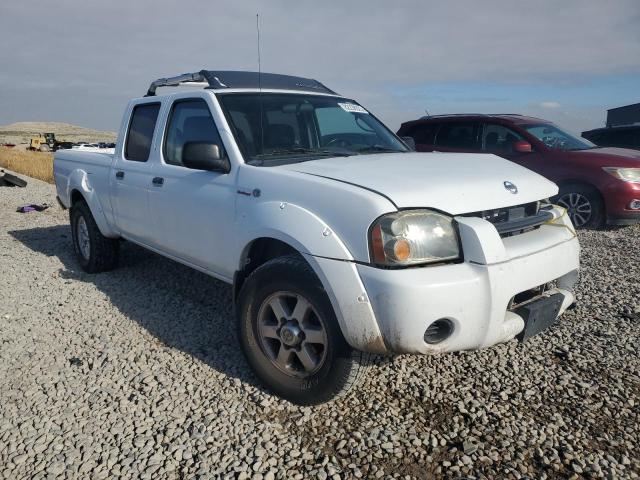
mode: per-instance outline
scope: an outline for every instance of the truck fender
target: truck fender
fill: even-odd
[[[69,200],[69,206],[71,206],[72,195],[74,191],[78,191],[82,196],[89,207],[100,232],[106,237],[111,238],[116,238],[120,235],[111,226],[107,220],[103,209],[97,194],[90,181],[90,177],[84,170],[76,169],[70,174],[67,187],[67,197]]]
[[[259,238],[272,238],[283,242],[300,252],[316,274],[328,295],[334,309],[342,332],[347,342],[354,348],[374,353],[386,353],[387,349],[363,284],[358,273],[351,254],[338,235],[330,226],[315,214],[297,205],[281,202],[265,202],[251,209],[251,218],[240,212],[240,222],[248,235],[239,256],[240,260],[237,270],[242,270],[246,264],[252,241]]]
[[[267,201],[254,206],[249,213],[239,208],[239,222],[241,226],[241,231],[247,232],[249,241],[243,242],[244,248],[240,260],[239,269],[243,267],[248,245],[255,239],[263,237],[275,238],[288,244],[301,253],[330,258],[351,261],[353,257],[337,233],[333,231],[328,224],[312,212],[295,204],[273,201]]]

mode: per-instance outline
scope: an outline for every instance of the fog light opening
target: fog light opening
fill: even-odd
[[[630,209],[635,210],[640,210],[640,200],[636,199],[634,200],[632,200],[629,206]]]
[[[439,319],[430,324],[426,330],[424,334],[424,341],[431,345],[440,343],[447,339],[452,334],[454,329],[453,324],[450,320],[446,319]]]

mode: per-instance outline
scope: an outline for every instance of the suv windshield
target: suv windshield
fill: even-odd
[[[332,156],[348,156],[366,153],[407,152],[407,147],[378,120],[356,102],[344,98],[303,94],[260,93],[230,93],[218,95],[226,117],[233,130],[236,140],[248,163],[256,164],[297,162]]]
[[[595,144],[585,139],[581,139],[561,130],[553,124],[541,124],[539,125],[524,125],[523,128],[541,141],[549,148],[561,150],[581,150],[597,148]]]

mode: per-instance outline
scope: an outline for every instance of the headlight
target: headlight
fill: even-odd
[[[631,168],[609,167],[602,167],[606,172],[619,179],[627,182],[640,183],[640,168]]]
[[[460,251],[457,231],[451,217],[437,212],[426,210],[408,210],[382,216],[373,224],[370,230],[371,259],[374,264],[392,266],[406,266],[455,260],[460,259]]]

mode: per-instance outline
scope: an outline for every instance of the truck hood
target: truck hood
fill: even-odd
[[[304,174],[313,175],[354,185],[377,193],[389,199],[397,208],[424,207],[433,208],[453,215],[518,205],[551,197],[558,192],[557,186],[543,177],[525,168],[491,154],[441,153],[416,153],[386,153],[322,159],[286,165],[278,167]],[[517,193],[511,193],[505,186],[505,181],[517,186]]]

